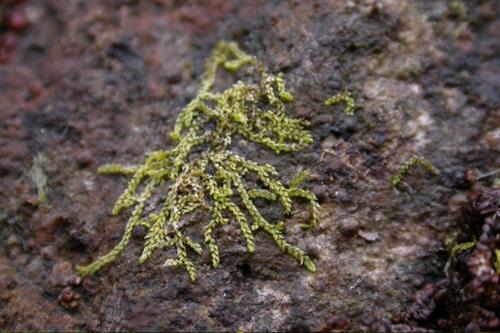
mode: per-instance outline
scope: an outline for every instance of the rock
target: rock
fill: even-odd
[[[469,190],[477,193],[494,182],[495,176],[479,177],[498,168],[498,53],[500,1],[492,0],[465,2],[466,18],[451,14],[447,1],[315,1],[312,6],[309,1],[92,1],[0,1],[0,56],[0,244],[6,244],[0,253],[0,329],[7,331],[198,331],[214,331],[361,330],[496,330],[495,313],[480,306],[495,303],[491,286],[499,285],[491,266],[494,225],[469,218],[466,228],[483,233],[477,255],[464,254],[462,271],[470,271],[473,282],[461,276],[463,295],[479,296],[477,303],[456,303],[451,316],[441,307],[424,320],[408,321],[403,312],[413,301],[415,287],[445,278],[442,270],[448,258],[441,245],[456,229],[455,219]],[[258,203],[272,223],[284,222],[286,241],[307,252],[317,269],[314,274],[276,248],[273,238],[258,230],[254,234],[256,251],[250,254],[236,222],[215,230],[221,261],[217,269],[212,269],[201,226],[211,214],[197,213],[191,225],[194,240],[205,249],[200,257],[188,249],[188,255],[197,269],[198,282],[191,283],[183,270],[162,268],[162,263],[176,253],[158,250],[144,265],[137,264],[146,230],[135,230],[126,249],[113,264],[82,280],[74,271],[76,265],[87,264],[117,245],[130,212],[111,217],[112,206],[127,185],[127,177],[100,175],[94,169],[103,163],[141,164],[150,151],[173,148],[176,142],[167,138],[181,109],[197,94],[204,60],[219,40],[235,41],[244,51],[257,57],[273,74],[283,70],[287,88],[295,97],[284,112],[293,117],[308,120],[314,142],[303,151],[278,154],[257,144],[238,144],[244,137],[233,136],[234,152],[256,162],[273,164],[286,184],[297,170],[309,169],[312,176],[300,186],[314,191],[321,201],[319,227],[301,230],[302,217],[310,216],[305,200],[294,200],[292,217],[264,200]],[[412,154],[420,154],[443,169],[439,178],[411,169],[405,179],[413,192],[391,189],[390,180],[403,161]],[[48,206],[37,203],[37,189],[24,175],[38,152],[48,157]],[[352,117],[323,104],[327,98],[348,89],[360,106]],[[450,299],[440,288],[421,296],[417,313],[422,318]],[[218,92],[244,77],[243,72],[233,75],[221,70],[216,83]],[[9,24],[9,13],[22,13],[23,19]],[[165,192],[154,193],[159,204],[165,200]],[[474,170],[476,176],[464,177],[465,170]]]
[[[373,242],[378,240],[379,238],[379,234],[376,232],[372,232],[360,230],[358,230],[357,234],[362,238],[369,242]]]

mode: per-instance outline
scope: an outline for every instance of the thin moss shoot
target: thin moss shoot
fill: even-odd
[[[283,74],[271,75],[257,59],[245,53],[233,42],[219,42],[205,64],[205,69],[198,94],[179,114],[170,136],[179,143],[171,150],[159,150],[148,153],[143,164],[134,166],[111,164],[102,166],[97,170],[101,174],[118,174],[130,176],[130,180],[127,187],[116,202],[111,214],[116,215],[130,208],[130,214],[121,240],[111,251],[87,266],[77,266],[77,272],[83,276],[91,274],[116,259],[129,243],[134,229],[140,225],[146,228],[145,244],[138,262],[143,264],[158,250],[165,250],[170,257],[164,262],[166,266],[183,266],[192,282],[196,279],[196,268],[190,257],[192,253],[201,254],[203,250],[200,240],[192,238],[189,231],[193,229],[201,230],[202,240],[210,252],[211,262],[214,268],[220,264],[219,247],[214,231],[227,223],[235,223],[249,252],[254,252],[259,232],[268,233],[280,249],[313,273],[316,269],[314,263],[301,249],[289,243],[284,237],[284,221],[270,221],[262,214],[255,201],[259,199],[271,204],[276,203],[282,206],[285,213],[292,216],[292,200],[297,198],[309,203],[311,220],[302,227],[307,228],[317,225],[319,218],[319,206],[314,193],[299,187],[307,177],[307,172],[301,172],[286,185],[278,179],[278,172],[272,165],[256,163],[231,151],[231,143],[235,135],[273,150],[276,154],[296,152],[313,143],[312,135],[305,129],[307,121],[288,117],[285,112],[286,104],[293,100],[292,94],[286,90]],[[233,74],[245,67],[244,78],[222,92],[214,92],[214,84],[219,67]],[[200,210],[205,212],[206,220],[194,219],[192,213]],[[159,198],[162,205],[151,204]]]
[[[332,106],[340,103],[344,103],[345,105],[343,112],[348,115],[351,116],[353,115],[356,108],[356,105],[353,97],[352,96],[351,92],[350,92],[346,90],[342,93],[337,94],[332,97],[325,100],[324,105],[328,106]]]
[[[495,249],[495,258],[496,256],[495,264],[496,272],[500,274],[500,249]]]
[[[432,165],[429,161],[424,158],[417,155],[413,155],[410,159],[403,163],[399,169],[397,174],[391,178],[391,185],[395,188],[399,185],[402,179],[408,172],[413,166],[418,165],[428,172],[436,176],[441,175],[438,169]]]
[[[460,253],[474,249],[476,245],[476,241],[470,241],[472,242],[458,243],[451,247],[450,251],[450,255],[445,265],[444,271],[448,274],[452,260],[455,257]]]

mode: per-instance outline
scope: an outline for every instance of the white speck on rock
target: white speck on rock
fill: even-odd
[[[409,84],[410,91],[414,94],[418,96],[420,96],[422,90],[420,85],[418,84],[411,84],[410,86]]]
[[[84,179],[83,182],[84,185],[87,191],[91,191],[94,190],[95,186],[95,184],[92,180],[88,179]]]
[[[366,241],[373,242],[379,239],[379,234],[376,232],[372,232],[360,230],[358,230],[358,235],[362,238],[366,240]]]
[[[408,126],[411,132],[415,133],[415,147],[423,147],[429,142],[428,135],[428,130],[430,129],[434,122],[427,112],[421,111],[419,116],[414,120],[409,123]]]

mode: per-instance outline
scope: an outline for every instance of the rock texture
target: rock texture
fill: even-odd
[[[284,331],[370,329],[374,330],[463,329],[469,324],[458,320],[444,323],[432,317],[421,323],[404,315],[418,299],[413,296],[427,284],[443,279],[448,254],[443,243],[458,231],[461,205],[466,202],[471,170],[482,176],[500,166],[500,113],[499,2],[494,0],[460,1],[361,0],[357,1],[89,1],[0,1],[0,330],[53,330]],[[249,255],[236,229],[229,227],[220,236],[221,266],[212,270],[208,253],[196,259],[200,278],[192,285],[184,271],[161,267],[164,259],[159,254],[143,265],[136,264],[144,235],[138,232],[119,260],[92,277],[81,279],[74,275],[74,265],[87,263],[114,247],[122,233],[125,216],[110,217],[110,209],[126,183],[126,179],[96,175],[96,167],[107,162],[140,163],[148,151],[172,145],[167,136],[180,109],[197,94],[204,60],[219,39],[235,40],[247,52],[256,56],[274,72],[282,71],[295,98],[289,114],[310,120],[315,144],[299,154],[278,155],[254,145],[242,146],[240,153],[252,159],[273,164],[287,178],[302,168],[310,169],[313,177],[307,184],[318,197],[322,206],[320,227],[304,234],[298,225],[305,219],[289,220],[287,239],[307,251],[319,270],[312,275],[280,252],[266,235],[256,235],[257,251]],[[410,170],[396,190],[391,187],[391,178],[403,162],[416,153],[423,156],[442,172],[439,178],[417,168]],[[39,152],[46,158],[47,202],[40,202],[29,169]],[[341,106],[327,107],[322,102],[347,88],[360,106],[351,118],[341,111]],[[495,174],[477,180],[483,187],[493,187]],[[270,217],[281,214],[270,207],[265,213]],[[308,214],[304,205],[293,207]]]

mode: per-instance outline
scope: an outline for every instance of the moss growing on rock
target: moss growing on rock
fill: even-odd
[[[352,96],[351,92],[350,92],[346,90],[342,93],[337,94],[332,97],[325,100],[324,105],[328,106],[332,106],[340,103],[344,103],[346,108],[342,111],[347,115],[351,116],[353,115],[356,108],[356,105],[353,97]]]
[[[112,250],[89,265],[77,267],[78,274],[85,276],[95,272],[118,257],[130,241],[134,227],[143,226],[148,230],[139,263],[143,263],[158,249],[176,248],[177,257],[166,260],[165,265],[183,265],[192,281],[196,280],[196,269],[188,254],[188,249],[200,254],[203,248],[187,234],[187,227],[194,224],[203,229],[204,240],[210,252],[213,267],[217,267],[220,261],[219,250],[214,234],[215,229],[230,222],[236,222],[249,252],[255,251],[255,235],[259,229],[269,234],[280,249],[294,258],[312,272],[316,269],[312,261],[302,250],[286,241],[283,235],[284,222],[267,220],[253,202],[257,197],[270,202],[279,202],[287,214],[292,214],[292,198],[302,198],[309,202],[311,207],[311,222],[305,227],[314,226],[319,218],[319,206],[315,196],[312,192],[299,188],[300,183],[306,179],[306,173],[300,173],[287,186],[277,179],[278,173],[274,167],[268,164],[259,164],[229,151],[233,136],[238,135],[249,141],[263,145],[278,153],[299,151],[313,142],[310,133],[304,129],[305,121],[288,117],[285,113],[285,104],[293,100],[293,96],[285,89],[285,83],[282,75],[272,75],[253,57],[246,54],[234,43],[219,42],[207,61],[199,94],[180,113],[170,137],[179,142],[173,149],[150,152],[143,165],[127,166],[113,164],[102,166],[98,169],[99,173],[132,175],[127,188],[118,199],[112,212],[115,216],[125,209],[132,209],[122,239]],[[217,70],[221,67],[230,72],[235,72],[247,66],[254,81],[247,82],[239,81],[221,93],[213,91]],[[196,210],[204,210],[210,217],[206,222],[189,220],[189,214]],[[166,187],[167,193],[161,206],[150,208],[151,199]]]
[[[394,188],[398,186],[404,176],[408,173],[409,169],[415,165],[419,165],[423,168],[428,172],[437,176],[441,174],[438,169],[432,165],[429,161],[424,158],[417,155],[413,155],[412,157],[403,163],[399,169],[397,174],[391,178],[391,183]]]

